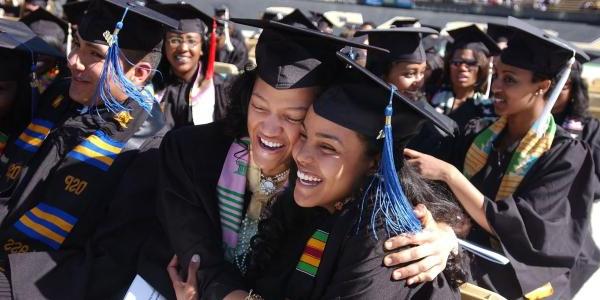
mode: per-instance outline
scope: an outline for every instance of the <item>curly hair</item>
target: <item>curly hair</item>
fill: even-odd
[[[277,255],[287,235],[286,228],[301,228],[306,219],[307,210],[293,206],[289,209],[282,208],[283,204],[278,203],[269,207],[264,219],[259,223],[258,232],[251,241],[252,251],[249,262],[247,277],[254,278],[262,273],[272,262]],[[424,204],[432,214],[436,221],[445,223],[454,228],[458,229],[465,226],[470,220],[459,205],[450,197],[451,193],[439,184],[424,179],[409,166],[403,166],[403,157],[398,154],[395,164],[400,167],[398,170],[401,183],[407,196],[411,200],[413,205]],[[467,264],[466,255],[460,253],[449,258],[444,273],[448,278],[453,287],[457,287],[467,280]],[[366,142],[365,154],[372,159],[378,159],[383,144],[379,141],[370,139],[358,134],[361,139]],[[279,197],[293,198],[293,185]],[[362,188],[352,192],[354,199],[361,199]],[[315,213],[324,213],[321,209]],[[365,180],[369,175],[364,173]],[[289,182],[295,182],[292,177]]]
[[[570,102],[567,108],[567,113],[572,117],[583,119],[584,118],[589,117],[589,99],[588,88],[587,83],[583,80],[582,76],[582,68],[581,64],[577,60],[572,67],[570,75],[570,98],[571,96]]]
[[[230,103],[227,113],[224,119],[225,123],[225,134],[234,138],[240,138],[248,135],[247,121],[248,117],[248,107],[255,83],[258,76],[255,68],[246,71],[239,75],[232,84],[229,91]]]

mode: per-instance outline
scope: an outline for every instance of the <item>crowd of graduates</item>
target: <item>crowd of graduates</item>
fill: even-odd
[[[313,12],[310,16],[297,9],[280,13],[268,12],[260,19],[233,18],[225,5],[208,15],[193,2],[161,1],[92,0],[69,2],[62,6],[63,15],[49,12],[45,1],[26,1],[20,17],[0,17],[0,299],[119,299],[164,297],[170,299],[444,299],[504,297],[508,299],[571,299],[600,266],[600,251],[591,237],[591,208],[600,197],[600,122],[588,112],[589,98],[581,67],[590,57],[572,44],[511,16],[503,22],[444,29],[422,24],[415,18],[397,17],[380,26],[367,22],[337,37],[327,16]],[[253,34],[242,33],[241,28],[254,28]]]

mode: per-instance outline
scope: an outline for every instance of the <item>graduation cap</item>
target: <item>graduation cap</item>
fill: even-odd
[[[551,116],[551,110],[570,74],[571,68],[574,63],[576,58],[582,62],[589,60],[589,56],[582,51],[578,51],[566,42],[551,36],[542,30],[516,18],[508,16],[507,25],[515,33],[508,42],[508,46],[502,52],[500,58],[502,63],[533,72],[535,74],[540,74],[550,79],[557,79],[556,83],[549,92],[543,111],[541,115],[532,126],[538,136],[545,134],[547,121]]]
[[[367,56],[367,68],[372,72],[381,75],[385,69],[385,66],[395,61],[423,62],[426,61],[425,51],[421,42],[423,35],[438,33],[434,30],[426,27],[397,27],[399,28],[381,29],[357,31],[355,36],[368,35],[369,43],[368,44],[390,50],[390,54],[382,53],[370,53]]]
[[[213,18],[196,7],[195,5],[187,3],[184,1],[178,1],[175,3],[164,3],[169,1],[161,1],[160,3],[154,4],[149,4],[148,7],[157,11],[167,16],[179,21],[179,25],[176,31],[181,33],[190,32],[196,32],[203,35],[212,30],[208,29],[213,27]],[[224,21],[217,20],[217,23],[221,23]]]
[[[123,55],[121,49],[133,50],[146,53],[161,51],[162,43],[166,27],[173,29],[177,28],[179,22],[146,7],[137,2],[122,0],[94,0],[87,9],[78,27],[79,33],[83,40],[90,42],[102,44],[109,46],[96,92],[96,95],[110,111],[117,113],[127,110],[111,93],[111,82],[125,92],[129,98],[137,103],[149,113],[155,100],[151,92],[135,85],[125,76],[121,62]]]
[[[68,32],[68,23],[62,19],[57,17],[53,14],[42,8],[40,8],[23,17],[19,20],[29,26],[38,36],[50,36],[55,37],[60,41],[64,42],[65,37]]]
[[[339,64],[335,58],[335,53],[346,46],[383,51],[387,50],[355,42],[339,37],[303,27],[303,24],[297,24],[293,18],[284,17],[281,22],[252,19],[231,19],[236,23],[256,27],[263,28],[256,47],[257,70],[259,77],[273,87],[279,89],[299,88],[325,85],[338,75]]]
[[[89,0],[83,1],[72,1],[67,3],[63,5],[63,12],[68,22],[72,24],[77,25],[80,23],[82,18],[90,3]]]
[[[454,41],[451,45],[452,50],[463,49],[468,49],[478,51],[483,53],[487,56],[494,56],[500,54],[501,50],[493,39],[473,24],[471,25],[455,29],[448,31],[448,34],[452,37]]]
[[[39,54],[57,57],[58,58],[64,58],[64,54],[49,45],[39,37],[28,27],[22,22],[5,19],[0,19],[0,48],[21,51],[32,55]]]
[[[413,233],[421,230],[420,222],[413,213],[411,204],[404,192],[398,176],[394,154],[401,154],[395,146],[404,147],[411,138],[417,134],[428,119],[437,125],[440,114],[424,109],[423,102],[416,102],[405,98],[397,93],[394,86],[386,83],[377,76],[342,54],[337,54],[339,60],[351,66],[341,83],[334,84],[320,95],[313,104],[313,108],[316,114],[336,124],[359,133],[373,141],[383,139],[383,147],[378,171],[365,191],[365,195],[374,194],[374,202],[368,204],[373,206],[371,218],[371,224],[373,229],[378,217],[382,217],[387,231],[389,234]]]
[[[121,0],[94,0],[89,6],[83,16],[78,29],[80,35],[85,41],[109,45],[105,36],[106,31],[112,32],[116,27],[117,23],[121,22],[122,28],[118,30],[118,37],[119,47],[123,49],[137,50],[149,52],[153,50],[160,51],[166,27],[173,29],[178,28],[178,22],[173,19],[146,7],[135,1]]]
[[[510,39],[514,32],[508,26],[504,24],[492,23],[488,23],[486,32],[488,36],[489,36],[497,42],[500,42],[503,38],[507,41]]]
[[[293,11],[284,17],[279,21],[287,24],[291,24],[297,27],[303,27],[309,29],[318,30],[318,27],[299,9],[294,9]]]

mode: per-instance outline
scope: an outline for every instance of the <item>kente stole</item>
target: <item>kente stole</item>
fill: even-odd
[[[238,241],[238,235],[243,216],[244,204],[244,197],[246,190],[246,176],[248,171],[249,157],[249,138],[242,138],[244,139],[234,141],[230,147],[225,160],[219,179],[216,190],[219,203],[219,210],[222,233],[222,239],[226,257],[232,257]]]
[[[147,113],[133,101],[129,101],[130,113],[133,118],[123,128],[118,120],[112,120],[113,114],[107,111],[102,112],[100,116],[87,116],[96,120],[97,129],[87,127],[87,131],[78,131],[81,135],[71,143],[65,142],[59,146],[65,148],[63,156],[59,158],[45,180],[35,183],[35,188],[3,220],[0,236],[1,250],[8,254],[38,251],[49,251],[72,247],[82,247],[75,239],[69,239],[81,217],[97,210],[101,212],[117,187],[121,176],[135,155],[121,155],[127,141],[137,130],[147,117]],[[58,114],[49,113],[45,118],[35,119],[13,144],[8,147],[5,156],[8,160],[6,171],[11,172],[16,166],[21,167],[25,166],[41,147],[54,147],[54,145],[45,145],[49,135],[60,134],[59,127],[63,126],[67,121],[53,130],[53,126],[58,120]],[[14,178],[3,178],[1,185],[3,191],[17,183],[20,177],[18,173]],[[84,237],[80,242],[92,233],[78,230],[76,235]],[[73,121],[75,125],[85,126],[87,122],[77,123]],[[99,220],[85,220],[89,223]],[[13,196],[10,201],[18,201]]]
[[[534,125],[520,141],[510,160],[501,182],[499,189],[495,197],[496,201],[503,199],[513,194],[518,187],[520,183],[535,163],[545,152],[551,148],[554,138],[556,130],[556,125],[552,116],[546,123],[541,125],[546,128],[543,135],[537,136]],[[507,125],[507,117],[502,117],[476,136],[468,151],[464,163],[463,174],[469,179],[479,172],[486,165],[489,154],[493,151],[494,142]]]

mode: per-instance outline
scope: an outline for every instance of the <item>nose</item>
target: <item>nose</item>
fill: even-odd
[[[313,161],[313,157],[305,142],[306,141],[300,140],[294,145],[293,157],[296,162],[297,166],[305,167],[309,165]]]
[[[187,42],[183,41],[179,44],[179,47],[178,48],[183,51],[185,51],[189,50],[190,47],[188,46]]]
[[[267,137],[276,137],[280,135],[282,131],[281,121],[277,116],[271,115],[267,117],[266,117],[261,124],[260,130],[261,134],[265,135]]]
[[[74,71],[82,71],[85,69],[83,65],[77,52],[79,50],[74,50],[69,53],[68,60],[68,68],[72,71],[70,72],[74,73]]]

